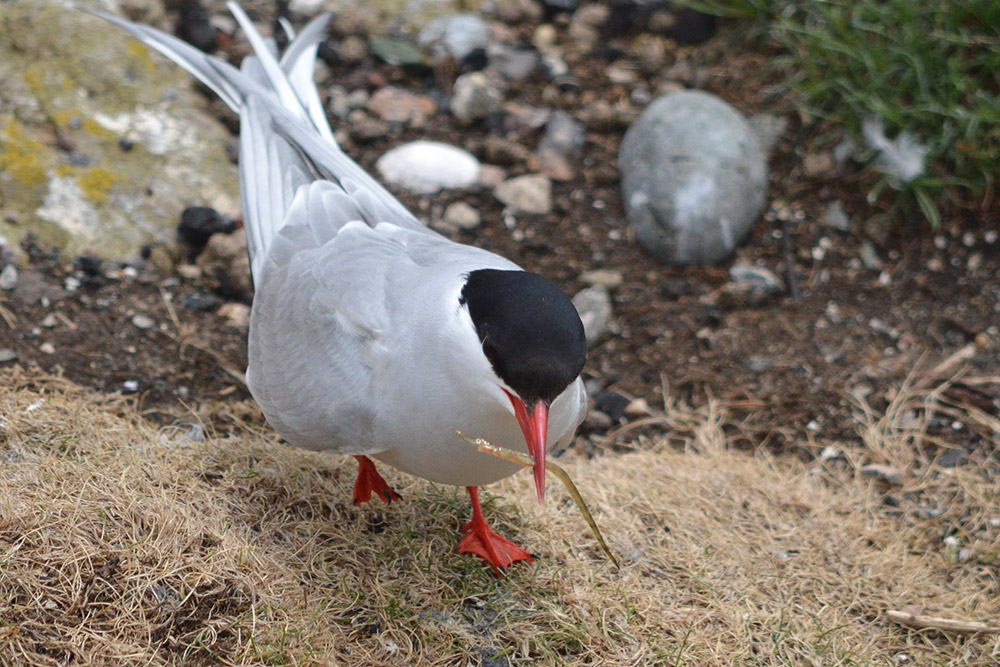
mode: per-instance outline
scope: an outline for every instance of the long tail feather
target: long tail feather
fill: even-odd
[[[239,70],[217,57],[211,56],[166,33],[96,10],[80,8],[118,26],[178,64],[212,89],[241,119],[241,148],[240,171],[241,193],[251,264],[256,279],[272,239],[282,227],[298,190],[314,180],[327,180],[342,189],[355,203],[351,214],[370,223],[389,222],[411,228],[427,230],[387,191],[342,151],[334,138],[313,79],[316,52],[330,18],[329,14],[315,18],[297,35],[279,61],[271,41],[263,38],[243,10],[232,1],[227,4],[250,42],[255,54],[247,57]]]

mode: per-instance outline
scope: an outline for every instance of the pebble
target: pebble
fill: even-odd
[[[291,0],[288,4],[288,11],[294,16],[301,19],[309,19],[319,14],[323,9],[327,0]]]
[[[250,307],[242,303],[236,302],[228,302],[219,308],[218,313],[228,320],[227,325],[241,329],[245,329],[249,327],[251,311]]]
[[[451,203],[445,210],[443,216],[443,220],[447,223],[459,229],[468,231],[476,229],[481,225],[481,216],[475,208],[465,202],[460,201]]]
[[[731,279],[736,282],[751,285],[767,293],[776,293],[784,290],[784,284],[774,273],[764,267],[760,267],[747,264],[734,264],[729,271]]]
[[[624,412],[626,416],[633,417],[642,417],[651,414],[651,411],[648,402],[643,398],[638,398],[631,401],[625,408]]]
[[[783,281],[767,268],[744,264],[735,264],[730,269],[731,282],[723,286],[714,297],[717,305],[724,308],[748,306],[758,306],[766,302],[773,297],[784,292],[785,288]]]
[[[151,248],[148,261],[161,275],[168,275],[172,273],[175,265],[173,254],[163,245],[157,244]]]
[[[872,243],[866,241],[861,246],[859,250],[859,256],[864,267],[869,270],[877,270],[882,267],[882,263],[878,256],[874,246]]]
[[[202,272],[198,266],[194,264],[180,264],[176,266],[176,271],[180,277],[189,280],[197,280],[201,278]]]
[[[125,392],[130,393],[136,393],[139,388],[139,382],[135,380],[128,380],[123,382],[123,388]]]
[[[432,19],[420,32],[417,40],[421,46],[430,48],[435,61],[441,61],[449,56],[460,62],[477,49],[485,49],[489,43],[490,28],[478,15],[466,13]]]
[[[894,340],[898,339],[900,336],[899,330],[877,317],[872,317],[869,322],[869,328],[873,330],[874,332],[885,335]]]
[[[589,410],[587,416],[587,423],[590,428],[597,431],[605,431],[613,425],[613,423],[610,417],[601,411],[595,409],[593,410]]]
[[[524,49],[519,49],[503,46],[497,46],[488,51],[489,60],[488,71],[496,71],[508,80],[522,80],[527,78],[535,71],[539,64],[539,56],[535,51]]]
[[[476,183],[480,174],[480,162],[466,151],[443,143],[426,141],[415,141],[394,148],[386,152],[376,163],[376,167],[383,179],[388,182],[418,194],[432,194],[442,189],[464,188]]]
[[[868,464],[859,469],[862,476],[877,478],[889,484],[898,486],[903,484],[903,479],[899,470],[892,466],[881,464]]]
[[[56,350],[53,344],[49,342],[43,342],[39,347],[40,352],[51,355],[51,354],[55,354]]]
[[[565,181],[571,180],[575,175],[580,153],[584,144],[584,127],[569,114],[563,111],[555,111],[549,117],[545,127],[545,133],[539,143],[535,154],[538,162],[538,168],[544,174],[554,179]]]
[[[828,226],[839,231],[846,232],[850,231],[850,220],[846,212],[838,200],[834,200],[828,204],[824,217],[824,223]]]
[[[535,214],[546,214],[550,212],[552,207],[551,181],[546,176],[538,174],[528,174],[509,179],[498,185],[494,191],[495,197],[514,211]]]
[[[384,120],[390,122],[405,123],[417,128],[425,123],[429,117],[435,113],[437,106],[431,98],[424,96],[417,95],[407,90],[391,86],[387,86],[372,94],[367,103],[367,108]]]
[[[841,459],[845,458],[842,451],[838,448],[828,445],[820,452],[820,459],[824,462]]]
[[[609,13],[609,9],[603,5],[593,4],[582,7],[573,14],[567,31],[575,46],[585,50],[593,48],[601,38],[600,28],[607,20]]]
[[[539,63],[541,71],[550,79],[554,80],[568,75],[570,70],[568,64],[560,57],[554,53],[542,53]]]
[[[7,291],[12,290],[15,288],[18,282],[18,272],[17,267],[13,264],[7,264],[0,272],[0,289]]]
[[[450,110],[455,117],[464,120],[471,120],[483,118],[501,111],[504,99],[497,83],[489,76],[482,72],[470,72],[461,76],[455,81],[453,93],[450,102]]]
[[[789,124],[788,118],[781,116],[769,114],[757,114],[747,119],[750,125],[758,139],[762,149],[765,154],[770,154],[777,145],[780,138],[786,130]]]
[[[148,316],[140,314],[132,316],[131,320],[134,326],[142,330],[147,330],[151,329],[156,325],[155,320]]]
[[[480,169],[480,173],[478,181],[480,185],[490,189],[494,189],[506,180],[507,174],[506,170],[500,166],[488,164],[483,164]]]
[[[584,288],[573,297],[572,302],[577,309],[583,324],[588,345],[593,345],[605,334],[610,325],[612,317],[612,302],[607,288],[602,286]]]
[[[357,36],[352,35],[344,38],[338,46],[337,52],[341,60],[347,64],[358,64],[364,61],[368,55],[367,41]]]
[[[595,270],[586,271],[580,275],[580,280],[585,284],[589,286],[602,286],[610,290],[616,290],[623,284],[624,280],[623,274],[619,271],[610,269],[593,269]]]
[[[39,326],[50,329],[55,328],[58,324],[58,320],[53,313],[49,313],[39,324]]]
[[[552,24],[546,23],[542,23],[536,28],[532,38],[532,43],[539,52],[544,53],[550,53],[555,52],[558,36],[557,30]]]
[[[251,295],[253,289],[249,261],[247,252],[245,230],[241,228],[232,234],[213,234],[204,250],[197,258],[197,264],[206,280],[210,282],[217,282],[219,287],[237,296]]]
[[[808,152],[803,159],[803,168],[806,175],[812,178],[817,178],[823,176],[829,176],[834,170],[834,159],[831,153],[827,151],[821,151],[819,152]]]
[[[17,353],[13,350],[8,348],[0,348],[0,363],[4,363],[16,360],[18,357]]]

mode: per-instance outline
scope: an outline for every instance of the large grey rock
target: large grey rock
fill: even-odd
[[[181,210],[192,205],[208,205],[234,215],[239,209],[237,173],[225,154],[227,130],[207,113],[207,101],[193,89],[191,76],[130,38],[124,31],[56,0],[34,0],[30,2],[0,3],[0,144],[0,196],[5,214],[0,221],[0,233],[16,245],[29,230],[44,244],[62,248],[67,255],[98,249],[103,257],[117,259],[133,258],[144,244],[173,242]],[[82,2],[111,11],[120,10],[114,2]]]
[[[683,91],[661,96],[645,110],[625,135],[620,152],[619,161],[626,213],[640,243],[664,263],[681,265],[718,262],[730,254],[752,229],[765,200],[768,176],[766,162],[757,137],[747,122],[732,106],[713,95],[698,91]]]

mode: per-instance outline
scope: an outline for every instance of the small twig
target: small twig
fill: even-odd
[[[74,331],[78,329],[78,325],[70,319],[70,318],[60,311],[54,311],[56,318],[63,322],[70,330]]]
[[[962,383],[969,386],[1000,385],[1000,376],[966,376],[962,378]]]
[[[782,232],[782,245],[785,264],[786,281],[788,285],[792,302],[801,300],[801,291],[795,271],[795,259],[792,245],[791,232],[787,217],[782,216],[781,222]]]
[[[970,343],[952,354],[932,368],[913,384],[913,389],[920,389],[928,387],[939,381],[956,374],[959,366],[971,360],[976,355],[976,346]]]
[[[911,613],[895,610],[886,610],[885,615],[888,620],[911,627],[935,629],[939,630],[966,633],[977,633],[981,632],[994,633],[1000,632],[1000,627],[988,625],[984,623],[951,619]]]
[[[2,305],[0,305],[0,316],[8,325],[12,329],[16,328],[16,321],[17,319],[13,312],[9,310]],[[0,302],[4,301],[0,298]]]

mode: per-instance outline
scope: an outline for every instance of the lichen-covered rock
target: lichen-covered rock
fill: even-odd
[[[189,205],[210,205],[233,215],[238,211],[238,186],[235,170],[225,154],[227,131],[206,112],[206,101],[193,90],[190,76],[107,23],[54,0],[0,3],[0,90],[4,90],[4,103],[0,110],[0,195],[6,215],[0,221],[0,233],[16,244],[30,231],[44,244],[61,247],[68,256],[95,249],[105,258],[132,258],[144,244],[173,241],[180,212]],[[85,2],[114,12],[120,9],[107,3]]]

